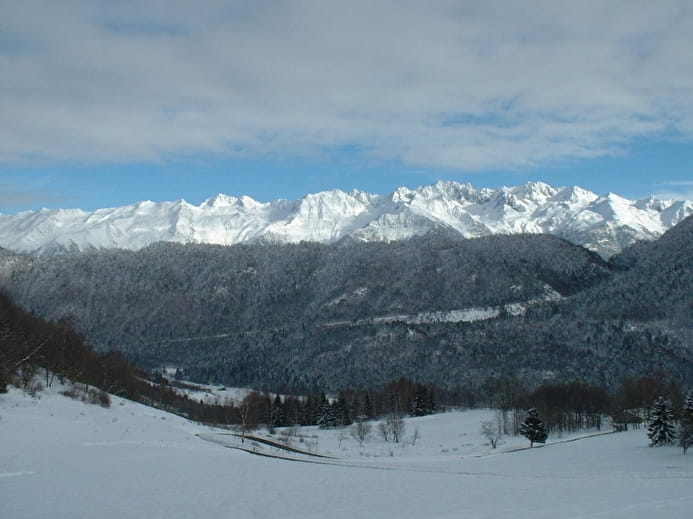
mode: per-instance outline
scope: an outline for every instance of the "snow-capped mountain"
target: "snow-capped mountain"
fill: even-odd
[[[281,243],[311,241],[331,243],[346,238],[363,241],[392,241],[433,232],[455,232],[469,238],[492,234],[545,233],[557,235],[608,257],[637,240],[654,239],[693,212],[693,202],[650,199],[631,201],[614,194],[601,196],[576,186],[556,188],[535,181],[521,186],[478,190],[470,185],[453,182],[440,182],[413,190],[401,187],[385,197],[359,191],[345,192],[337,190],[311,194],[294,201],[282,199],[264,204],[246,196],[238,198],[220,194],[196,206],[183,200],[159,203],[145,201],[132,205],[86,212],[78,209],[29,211],[11,215],[0,215],[0,246],[18,252],[44,254],[110,248],[138,249],[158,241],[219,244],[226,245],[263,241]]]

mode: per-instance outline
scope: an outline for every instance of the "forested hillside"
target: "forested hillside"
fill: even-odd
[[[544,235],[495,236],[469,240],[440,235],[389,243],[367,243],[221,246],[156,244],[137,252],[112,251],[40,258],[8,255],[3,259],[2,282],[24,308],[49,320],[67,318],[100,350],[119,349],[143,366],[170,364],[183,368],[192,379],[258,387],[335,390],[347,387],[375,386],[402,376],[443,386],[479,385],[490,376],[518,376],[533,384],[559,379],[579,380],[612,388],[626,375],[648,375],[662,369],[681,380],[693,378],[693,357],[690,350],[690,280],[691,218],[650,246],[641,245],[607,263],[593,253],[562,240]]]
[[[568,295],[608,275],[607,266],[598,256],[562,240],[546,236],[501,236],[470,240],[430,237],[390,243],[352,243],[337,247],[319,244],[231,246],[156,244],[137,252],[111,251],[41,258],[22,257],[4,279],[11,292],[28,310],[48,319],[70,318],[97,348],[135,345],[186,337],[201,337],[223,333],[262,332],[389,315],[492,306],[541,298],[554,291]]]
[[[584,313],[593,318],[604,317],[615,319],[628,319],[647,322],[656,321],[675,321],[682,326],[689,327],[693,324],[693,217],[689,217],[666,233],[657,241],[638,243],[612,259],[614,274],[608,281],[592,288],[574,299],[572,306],[577,315]]]

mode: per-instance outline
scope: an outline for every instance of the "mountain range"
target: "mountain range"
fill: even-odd
[[[16,252],[44,255],[107,249],[138,250],[157,241],[224,245],[259,243],[298,243],[303,241],[319,243],[393,241],[431,234],[451,234],[469,238],[500,234],[552,234],[609,257],[637,241],[655,239],[693,212],[693,201],[661,200],[653,197],[632,201],[612,193],[602,196],[576,186],[555,188],[540,182],[531,182],[521,186],[478,190],[469,184],[438,182],[412,190],[402,187],[384,196],[357,191],[345,192],[338,190],[310,194],[298,200],[281,199],[264,204],[246,196],[238,198],[220,194],[196,206],[182,200],[158,203],[145,201],[131,205],[88,212],[78,209],[47,209],[0,216],[0,246]]]
[[[458,234],[431,234],[390,242],[371,242],[211,245],[158,242],[136,251],[112,250],[43,256],[17,254],[0,250],[0,288],[31,314],[56,322],[69,321],[98,351],[119,350],[140,367],[179,366],[190,380],[281,391],[290,388],[314,391],[376,386],[403,376],[441,386],[478,388],[493,377],[517,377],[531,387],[543,382],[576,380],[613,389],[627,376],[669,377],[688,385],[693,378],[693,308],[690,295],[693,284],[693,219],[691,215],[656,240],[640,242],[607,260],[564,239],[544,234],[497,235],[465,240]]]

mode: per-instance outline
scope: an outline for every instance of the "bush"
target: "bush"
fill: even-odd
[[[351,434],[353,438],[357,440],[360,446],[364,443],[363,442],[370,438],[372,430],[372,425],[366,421],[364,416],[359,416],[356,421],[353,425],[351,429]]]
[[[27,384],[24,387],[25,392],[33,398],[39,399],[40,398],[39,394],[44,390],[44,386],[40,381],[36,380],[32,380]]]
[[[390,414],[385,421],[378,424],[378,429],[384,440],[388,441],[392,440],[396,443],[400,443],[403,439],[405,433],[406,427],[405,421],[397,414]]]
[[[89,389],[89,403],[100,406],[106,408],[110,408],[111,402],[110,395],[104,391],[95,389]]]
[[[81,386],[74,385],[67,389],[60,392],[61,394],[82,402],[94,405],[99,405],[105,408],[110,408],[111,402],[110,395],[102,390],[91,388],[85,388]]]

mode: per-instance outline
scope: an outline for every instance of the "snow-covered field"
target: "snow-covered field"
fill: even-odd
[[[115,397],[110,410],[80,403],[49,390],[36,400],[13,389],[0,397],[0,517],[4,519],[37,518],[231,518],[298,517],[497,518],[617,518],[690,517],[693,506],[693,455],[683,456],[677,447],[649,448],[644,430],[594,437],[527,450],[512,450],[527,443],[521,439],[511,439],[493,452],[479,433],[479,423],[491,415],[484,411],[453,413],[407,420],[406,442],[397,446],[379,439],[367,440],[361,448],[352,437],[306,427],[292,445],[302,448],[307,447],[340,459],[315,459],[316,464],[257,456],[218,444],[238,442],[231,435]],[[270,453],[274,450],[248,440],[242,445]],[[412,446],[413,432],[419,430],[418,438]]]

